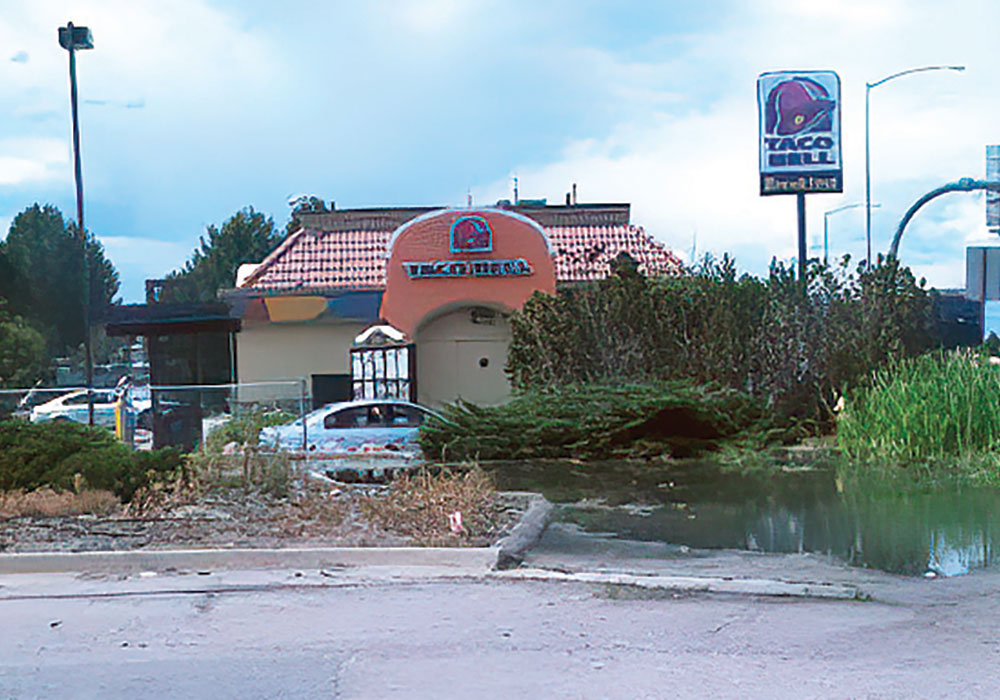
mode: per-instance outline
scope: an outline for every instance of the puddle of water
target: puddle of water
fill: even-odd
[[[613,533],[620,538],[700,548],[728,548],[781,553],[820,553],[833,555],[853,565],[912,575],[932,573],[943,576],[959,575],[994,563],[993,542],[1000,541],[1000,511],[1000,491],[993,489],[953,489],[916,493],[897,493],[863,484],[838,484],[833,470],[800,471],[765,477],[722,475],[712,463],[694,462],[660,466],[611,462],[585,465],[551,462],[497,464],[490,467],[499,488],[541,491],[551,501],[560,504],[558,519],[593,533]]]

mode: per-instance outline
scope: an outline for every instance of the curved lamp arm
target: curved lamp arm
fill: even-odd
[[[972,178],[963,178],[956,182],[949,183],[930,191],[917,200],[909,209],[899,223],[890,247],[888,255],[893,258],[897,257],[898,249],[905,227],[922,206],[936,197],[952,192],[962,192],[984,190],[1000,192],[1000,182],[995,182],[980,180],[976,180]]]
[[[965,66],[954,66],[940,65],[938,66],[930,66],[908,69],[888,76],[882,79],[872,83],[866,83],[867,88],[873,88],[899,77],[914,73],[939,70],[965,71]]]

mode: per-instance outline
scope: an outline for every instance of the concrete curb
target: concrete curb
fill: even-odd
[[[554,506],[540,494],[534,494],[527,510],[508,536],[500,540],[496,545],[499,550],[496,565],[496,569],[509,569],[520,565],[528,551],[539,541],[554,513]]]
[[[481,574],[493,569],[513,566],[520,563],[528,549],[536,544],[552,515],[553,507],[542,495],[534,494],[527,510],[510,534],[491,547],[334,547],[325,548],[132,550],[105,552],[49,552],[0,554],[0,574],[37,573],[119,573],[172,570],[221,570],[286,568],[309,569],[384,566],[409,567],[450,567],[461,573]]]
[[[540,569],[514,569],[489,573],[492,578],[617,585],[671,591],[737,594],[785,597],[796,597],[850,600],[863,600],[869,597],[855,586],[835,584],[786,582],[763,579],[711,578],[653,575],[641,575],[607,572],[583,572],[571,573]]]
[[[0,554],[0,574],[39,573],[111,573],[143,571],[289,568],[304,569],[319,569],[343,567],[390,566],[410,567],[417,566],[449,567],[459,572],[485,573],[496,566],[499,551],[498,547],[480,548],[362,547],[334,547],[329,548],[136,550],[111,552],[49,553],[24,553]]]

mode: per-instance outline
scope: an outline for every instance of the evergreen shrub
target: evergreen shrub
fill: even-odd
[[[443,408],[444,421],[432,420],[421,426],[420,447],[429,458],[448,461],[556,458],[598,458],[659,455],[690,456],[750,431],[761,429],[762,414],[758,405],[751,397],[730,389],[711,389],[686,381],[617,385],[589,384],[556,388],[547,392],[531,392],[518,397],[506,405],[488,408],[462,402]]]
[[[35,423],[13,419],[0,422],[0,491],[22,490],[29,491],[43,487],[65,490],[77,488],[79,474],[89,488],[111,491],[124,501],[130,500],[135,492],[157,475],[179,469],[182,464],[182,456],[175,448],[144,452],[134,452],[121,443],[106,429],[69,422]]]
[[[886,361],[918,354],[933,346],[933,296],[894,258],[849,273],[847,258],[836,268],[813,262],[808,267],[805,290],[790,268],[774,263],[766,280],[737,273],[733,261],[727,257],[718,262],[708,259],[690,275],[648,279],[626,261],[614,261],[611,275],[605,280],[562,287],[555,296],[536,292],[511,318],[512,338],[507,367],[515,393],[543,392],[574,385],[659,382],[683,379],[699,384],[725,387],[750,395],[764,406],[779,425],[808,423],[829,427],[833,422],[833,407],[844,391]]]

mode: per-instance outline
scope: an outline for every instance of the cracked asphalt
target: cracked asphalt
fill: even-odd
[[[958,579],[928,581],[868,573],[861,576],[876,593],[874,601],[835,601],[724,595],[688,595],[615,586],[500,580],[479,577],[430,579],[385,568],[376,575],[362,570],[319,572],[270,571],[200,576],[194,573],[98,578],[51,574],[0,576],[0,698],[311,698],[510,698],[530,695],[557,698],[823,698],[997,697],[1000,681],[1000,575],[989,570]]]

